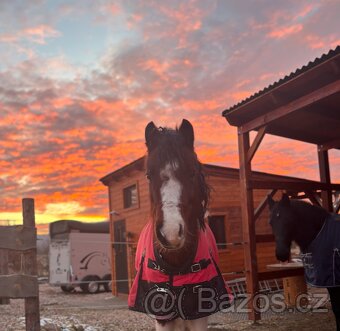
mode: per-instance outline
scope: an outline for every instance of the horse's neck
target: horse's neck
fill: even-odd
[[[312,206],[299,204],[295,206],[295,211],[298,216],[298,224],[295,225],[293,240],[299,245],[302,251],[305,251],[309,245],[315,238],[320,231],[326,219],[329,214],[326,210]]]

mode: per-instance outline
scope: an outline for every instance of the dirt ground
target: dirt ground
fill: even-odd
[[[79,292],[66,294],[56,287],[52,287],[43,283],[40,287],[40,310],[42,331],[112,331],[121,330],[125,331],[140,330],[154,330],[154,320],[146,315],[127,310],[126,298],[120,298],[114,297],[109,293],[104,292],[92,295]],[[329,308],[329,302],[320,310],[329,310],[322,312],[318,309],[310,310],[303,313],[286,311],[279,313],[268,312],[263,315],[263,320],[255,324],[247,321],[247,313],[219,313],[209,317],[209,330],[236,330],[258,331],[309,330],[332,331],[336,329],[333,315]],[[0,331],[25,331],[24,320],[24,300],[11,300],[10,305],[0,305]]]

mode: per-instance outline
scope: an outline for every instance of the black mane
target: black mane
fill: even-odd
[[[306,217],[316,218],[325,217],[329,216],[330,214],[328,211],[323,208],[319,206],[313,205],[305,201],[299,200],[290,200],[291,203],[293,207],[299,214],[303,214]]]

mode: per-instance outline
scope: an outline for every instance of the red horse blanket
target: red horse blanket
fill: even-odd
[[[230,306],[232,299],[229,289],[226,286],[223,278],[217,265],[218,261],[218,254],[214,236],[208,224],[205,229],[200,231],[199,236],[198,248],[193,263],[181,270],[173,271],[165,270],[160,257],[154,249],[153,228],[151,221],[144,228],[140,236],[137,247],[135,262],[137,273],[129,294],[128,303],[130,309],[150,314],[159,320],[169,321],[179,317],[186,319],[195,319],[210,315],[220,310],[225,309]]]

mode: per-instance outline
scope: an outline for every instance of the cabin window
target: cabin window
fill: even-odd
[[[135,184],[133,185],[132,185],[123,189],[124,208],[129,208],[137,206],[138,202],[138,200],[137,185]]]
[[[217,216],[209,216],[208,218],[208,222],[211,229],[213,233],[214,234],[218,249],[226,249],[226,237],[225,220],[225,216],[223,215],[219,215]]]

